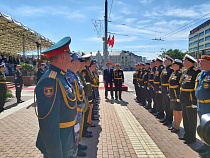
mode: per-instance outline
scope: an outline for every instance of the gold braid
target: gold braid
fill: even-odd
[[[80,102],[84,100],[84,89],[82,89],[82,94],[80,94],[79,89],[79,87],[77,81],[74,79],[75,88],[76,94],[77,97]],[[82,97],[82,98],[81,99],[81,97]]]

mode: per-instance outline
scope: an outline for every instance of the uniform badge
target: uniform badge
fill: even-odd
[[[204,83],[203,86],[205,89],[209,88],[209,84],[208,83]]]
[[[119,72],[119,75],[122,75],[122,72]]]
[[[51,97],[54,93],[54,87],[50,86],[51,87],[44,87],[44,95],[47,97]]]

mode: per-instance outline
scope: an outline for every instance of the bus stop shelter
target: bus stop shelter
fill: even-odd
[[[23,53],[24,58],[25,56],[25,52],[34,51],[38,50],[37,51],[38,56],[39,58],[39,52],[41,49],[45,49],[52,45],[53,43],[52,41],[41,35],[20,22],[14,19],[10,16],[0,12],[0,53],[5,53],[7,54],[14,55],[19,53]]]

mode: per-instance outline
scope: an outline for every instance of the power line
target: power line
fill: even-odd
[[[112,1],[109,13],[109,18],[110,20],[111,9],[112,11],[113,0]]]

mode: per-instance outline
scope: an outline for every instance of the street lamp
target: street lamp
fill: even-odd
[[[37,58],[39,64],[39,50],[41,53],[41,40],[39,36],[37,35],[36,34],[35,41],[37,48]],[[40,51],[39,49],[40,47]]]

